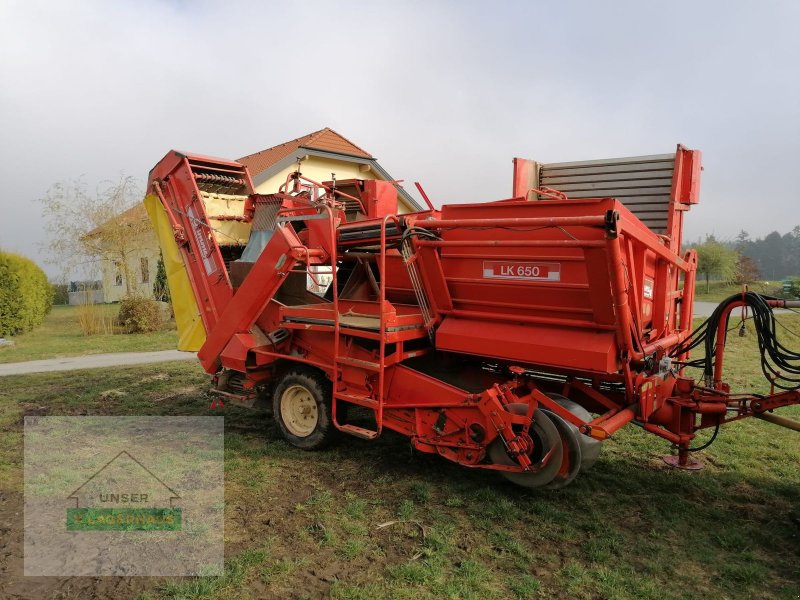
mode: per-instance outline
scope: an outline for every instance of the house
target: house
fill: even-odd
[[[332,129],[327,128],[237,159],[248,167],[256,192],[264,194],[277,192],[289,174],[299,169],[305,177],[318,182],[329,181],[334,173],[337,180],[359,179],[395,181],[372,155]],[[130,240],[131,250],[124,266],[119,260],[108,259],[102,262],[102,277],[103,297],[105,302],[116,302],[129,293],[152,295],[160,252],[156,237],[149,223],[144,207],[140,204],[120,215],[120,220],[130,223],[138,221],[145,224]],[[398,211],[402,213],[413,212],[422,209],[404,189],[398,187]],[[97,234],[96,230],[86,235]]]
[[[248,167],[257,193],[274,193],[287,180],[287,176],[299,169],[305,177],[318,182],[329,181],[334,173],[337,180],[358,179],[395,181],[379,164],[376,158],[335,131],[328,127],[282,144],[239,158],[238,161]],[[422,209],[404,189],[398,187],[398,208],[401,213],[414,212]]]
[[[100,262],[101,274],[102,294],[95,293],[92,301],[97,302],[102,296],[102,301],[108,303],[117,302],[128,295],[152,296],[160,252],[157,240],[143,205],[137,204],[119,215],[107,223],[88,232],[85,237],[96,248],[108,248],[107,257]],[[90,298],[86,297],[80,303],[84,303]]]

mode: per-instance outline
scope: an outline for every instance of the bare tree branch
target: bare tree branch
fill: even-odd
[[[45,228],[50,241],[44,246],[49,252],[48,263],[60,266],[66,278],[82,265],[106,261],[116,263],[124,276],[129,294],[133,269],[132,260],[146,246],[147,238],[146,233],[152,229],[142,204],[142,191],[134,177],[121,175],[118,181],[105,181],[98,186],[93,196],[89,194],[83,179],[71,180],[54,184],[40,201],[42,205]]]

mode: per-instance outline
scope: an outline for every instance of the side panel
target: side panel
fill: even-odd
[[[553,324],[553,318],[568,326],[589,327],[595,323],[613,330],[614,318],[609,285],[604,233],[602,228],[585,226],[509,227],[486,226],[453,228],[442,231],[441,262],[453,309],[460,311],[483,312],[488,319],[494,316],[507,320],[518,317],[535,319]],[[513,201],[467,205],[447,205],[442,208],[442,218],[451,220],[539,218],[554,218],[584,216],[601,216],[620,205],[610,200],[557,201],[550,200],[538,202]]]
[[[528,191],[539,187],[539,163],[529,159],[513,158],[513,179],[512,198],[523,198],[528,199]]]
[[[179,249],[174,237],[172,228],[165,210],[159,199],[152,194],[144,198],[144,204],[154,228],[162,253],[179,337],[177,346],[177,350],[196,352],[201,348],[206,338],[206,332],[200,315],[200,311]]]
[[[616,357],[615,333],[607,331],[590,331],[565,327],[482,321],[453,318],[448,316],[436,331],[436,344],[439,349],[470,355],[492,357],[542,366],[587,370],[599,373],[616,373],[619,369]]]

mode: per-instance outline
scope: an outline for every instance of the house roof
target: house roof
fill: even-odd
[[[83,236],[87,238],[98,234],[102,231],[105,225],[109,223],[118,221],[123,222],[127,221],[136,222],[149,218],[143,203],[138,203],[121,213],[116,217],[100,226],[96,227]]]
[[[320,130],[290,141],[238,159],[238,161],[248,167],[256,187],[295,162],[304,154],[309,154],[328,158],[341,159],[348,156],[351,162],[370,165],[380,178],[386,181],[393,181],[392,177],[381,167],[373,156],[343,136],[327,127]],[[398,195],[411,210],[421,210],[421,207],[408,192],[401,187],[397,186]]]
[[[237,159],[248,168],[253,177],[281,161],[301,148],[307,148],[348,155],[374,160],[373,156],[341,135],[328,127],[298,138]]]

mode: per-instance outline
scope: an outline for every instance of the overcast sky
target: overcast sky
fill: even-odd
[[[233,158],[330,126],[373,154],[396,179],[420,180],[435,203],[493,200],[510,195],[513,155],[548,162],[671,152],[678,142],[705,152],[701,202],[687,217],[687,239],[710,233],[732,239],[741,228],[758,237],[776,229],[784,233],[800,223],[800,2],[794,2],[411,2],[152,2],[0,1],[0,247],[44,260],[37,246],[44,241],[38,200],[54,182],[82,176],[90,186],[125,172],[141,179],[170,148]]]

